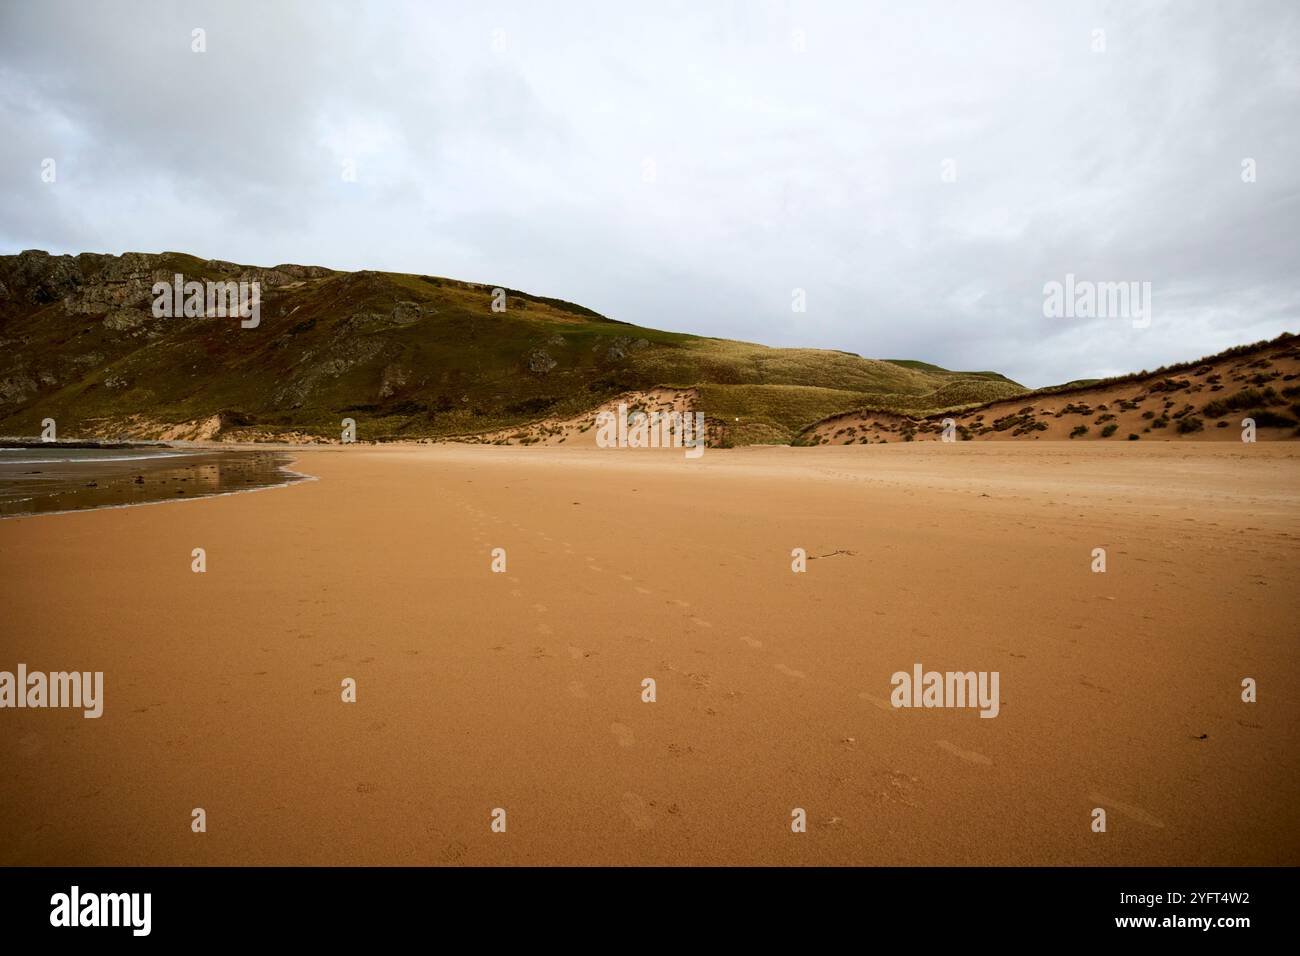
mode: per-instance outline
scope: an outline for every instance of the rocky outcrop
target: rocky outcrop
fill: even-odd
[[[115,331],[128,331],[140,328],[153,313],[124,308],[114,308],[104,319],[104,325],[108,328]]]
[[[16,404],[25,401],[37,392],[37,383],[28,375],[20,373],[0,378],[0,404]]]
[[[618,336],[609,341],[605,356],[607,361],[619,361],[625,359],[630,352],[639,350],[649,346],[649,341],[643,338],[633,339],[628,336]]]
[[[538,374],[546,374],[558,364],[556,360],[551,357],[545,349],[535,349],[530,354],[528,358],[528,363],[529,371]]]
[[[392,363],[385,367],[382,373],[378,397],[382,400],[392,397],[398,390],[407,384],[408,371],[397,363]]]
[[[258,281],[264,291],[278,287],[334,275],[333,271],[322,267],[285,264],[268,269],[242,266],[219,260],[206,260],[198,270],[177,266],[177,255],[128,252],[118,256],[93,253],[55,256],[40,250],[27,250],[16,256],[0,258],[0,304],[16,298],[34,305],[47,305],[61,301],[68,315],[102,315],[121,309],[150,309],[153,298],[152,287],[158,281],[171,281],[177,272],[196,279],[218,278],[222,281]]]
[[[76,260],[70,256],[53,256],[41,250],[26,250],[10,259],[10,265],[2,281],[26,302],[38,305],[44,305],[56,302],[75,291],[82,283],[83,277]]]

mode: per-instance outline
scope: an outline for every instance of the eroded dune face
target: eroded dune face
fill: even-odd
[[[1244,419],[1252,419],[1256,440],[1296,439],[1300,422],[1300,347],[1292,337],[1233,355],[1217,357],[1171,371],[1053,393],[1030,394],[961,412],[918,419],[884,412],[854,412],[820,422],[804,436],[805,443],[846,445],[942,438],[949,418],[953,440],[1152,440],[1243,441]]]
[[[475,437],[472,441],[488,444],[555,445],[590,448],[598,447],[598,432],[597,423],[602,413],[617,414],[621,404],[630,416],[638,413],[686,416],[701,411],[698,389],[653,388],[630,392],[603,403],[588,413],[569,418],[544,420],[519,428],[506,429]]]

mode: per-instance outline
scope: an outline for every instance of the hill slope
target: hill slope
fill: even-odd
[[[700,389],[701,409],[733,422],[728,441],[784,441],[826,416],[869,405],[924,411],[1021,394],[1025,389],[997,373],[955,373],[919,362],[873,360],[834,350],[782,349],[632,326],[564,301],[505,289],[505,311],[493,312],[493,286],[436,277],[291,265],[261,268],[173,253],[58,256],[31,250],[0,259],[0,434],[36,435],[44,418],[55,418],[61,437],[337,439],[343,417],[356,420],[359,440],[470,436],[586,413],[617,394],[661,386]],[[178,273],[188,281],[258,281],[262,287],[260,324],[254,329],[226,317],[154,318],[152,286]]]
[[[944,418],[952,418],[955,437],[964,440],[1051,439],[1128,441],[1181,439],[1241,441],[1244,418],[1253,420],[1257,440],[1300,438],[1300,338],[1287,333],[1274,340],[1235,348],[1196,361],[1110,379],[1084,381],[1023,393],[1015,397],[918,416],[895,409],[862,410],[831,416],[799,433],[796,445],[868,444],[892,441],[934,440],[941,436]]]

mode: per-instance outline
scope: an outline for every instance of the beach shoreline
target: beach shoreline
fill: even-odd
[[[120,443],[44,443],[0,448],[0,520],[35,514],[54,514],[190,500],[279,487],[308,478],[288,468],[290,456],[280,449],[239,449]]]

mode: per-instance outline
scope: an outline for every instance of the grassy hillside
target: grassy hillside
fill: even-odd
[[[1193,361],[1106,379],[1079,381],[957,407],[922,411],[881,403],[846,413],[835,412],[794,436],[794,445],[862,444],[941,438],[945,418],[952,419],[953,437],[962,440],[1102,440],[1123,441],[1212,440],[1241,442],[1249,419],[1256,440],[1288,440],[1300,438],[1300,343],[1289,332],[1272,340],[1236,347]],[[945,394],[955,398],[959,385]]]
[[[355,419],[360,440],[471,435],[547,418],[579,415],[618,393],[659,385],[702,386],[702,408],[710,417],[740,419],[747,425],[730,433],[735,442],[788,441],[802,428],[829,415],[873,404],[915,410],[993,400],[1025,391],[997,373],[960,373],[919,362],[873,360],[838,351],[783,349],[633,326],[561,300],[506,289],[505,312],[492,311],[493,286],[431,276],[373,272],[347,273],[305,266],[250,267],[176,253],[60,256],[27,252],[0,260],[0,434],[36,434],[44,417],[56,418],[61,436],[131,434],[149,438],[174,433],[174,426],[215,420],[213,436],[236,429],[263,437],[338,436],[343,417]],[[242,329],[237,318],[153,318],[151,284],[180,272],[188,280],[258,280],[262,286],[261,323],[256,329]]]

